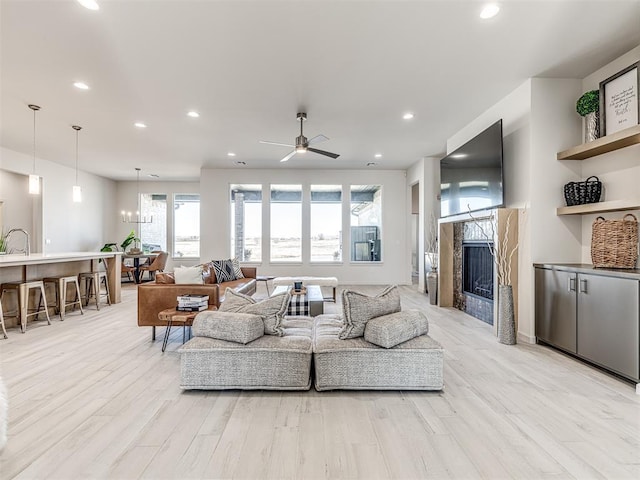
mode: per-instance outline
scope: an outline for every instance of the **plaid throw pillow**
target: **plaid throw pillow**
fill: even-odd
[[[232,261],[230,260],[215,260],[211,262],[213,266],[216,276],[217,282],[220,283],[236,280]]]

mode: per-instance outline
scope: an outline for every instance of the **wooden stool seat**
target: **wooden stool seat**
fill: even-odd
[[[107,271],[97,271],[93,272],[83,272],[78,274],[79,281],[84,280],[85,288],[85,296],[84,301],[86,306],[88,305],[91,298],[95,299],[97,310],[100,310],[100,297],[106,297],[107,303],[109,306],[111,303],[107,275]],[[103,293],[101,287],[103,283],[106,291]]]
[[[70,276],[61,276],[47,277],[43,279],[43,284],[53,284],[55,293],[55,304],[53,305],[60,316],[60,320],[63,321],[67,307],[78,305],[80,309],[80,313],[83,314],[82,301],[78,279],[75,275]],[[69,303],[67,300],[67,295],[68,287],[71,283],[75,288],[75,299]]]
[[[43,281],[31,281],[27,282],[10,282],[1,284],[0,304],[4,298],[5,293],[15,292],[18,304],[18,308],[14,314],[5,313],[4,316],[12,316],[19,319],[22,333],[26,333],[27,320],[29,316],[37,316],[41,313],[45,313],[48,325],[51,325],[51,323],[48,311],[45,291]],[[44,303],[44,308],[35,308],[30,314],[28,308],[30,292],[33,288],[40,291],[41,299]]]

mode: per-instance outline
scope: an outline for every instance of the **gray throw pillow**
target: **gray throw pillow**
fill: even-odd
[[[210,311],[206,311],[197,315],[193,322],[192,330],[193,336],[203,337],[207,337],[239,343],[246,344],[264,335],[264,323],[263,318],[259,315],[232,312]]]
[[[401,311],[400,298],[397,286],[390,286],[377,295],[373,297],[357,292],[349,290],[344,290],[342,294],[343,306],[344,325],[339,334],[340,339],[354,338],[363,336],[366,323],[371,319],[380,316]]]
[[[229,287],[225,291],[225,300],[220,306],[219,311],[236,312],[260,315],[263,319],[264,323],[264,332],[269,335],[284,336],[284,331],[281,326],[282,321],[287,309],[291,295],[287,292],[273,296],[265,300],[258,302],[250,296],[239,293]]]
[[[374,318],[367,322],[364,332],[364,338],[366,341],[385,348],[389,348],[421,335],[428,334],[428,319],[420,310],[406,310]]]

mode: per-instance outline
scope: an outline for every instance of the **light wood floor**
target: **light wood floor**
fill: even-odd
[[[181,331],[176,331],[165,354],[161,353],[161,329],[156,343],[150,342],[150,329],[136,326],[136,292],[125,287],[122,303],[83,315],[71,314],[61,323],[57,316],[50,327],[44,321],[22,334],[11,328],[9,340],[0,340],[2,373],[10,396],[9,442],[0,456],[0,478],[68,479],[103,478],[465,478],[613,478],[640,478],[640,399],[633,386],[545,347],[528,345],[506,346],[498,344],[487,325],[458,311],[434,307],[413,287],[402,287],[403,308],[421,308],[430,316],[431,335],[445,346],[445,389],[441,392],[185,392],[179,389],[179,357],[175,350],[181,345]],[[364,286],[359,291],[379,291]]]

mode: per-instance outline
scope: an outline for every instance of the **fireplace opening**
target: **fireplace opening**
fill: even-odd
[[[462,274],[463,280],[462,285],[462,289],[465,294],[480,297],[488,300],[493,301],[494,297],[493,272],[494,264],[490,249],[486,242],[463,242],[462,249]]]

